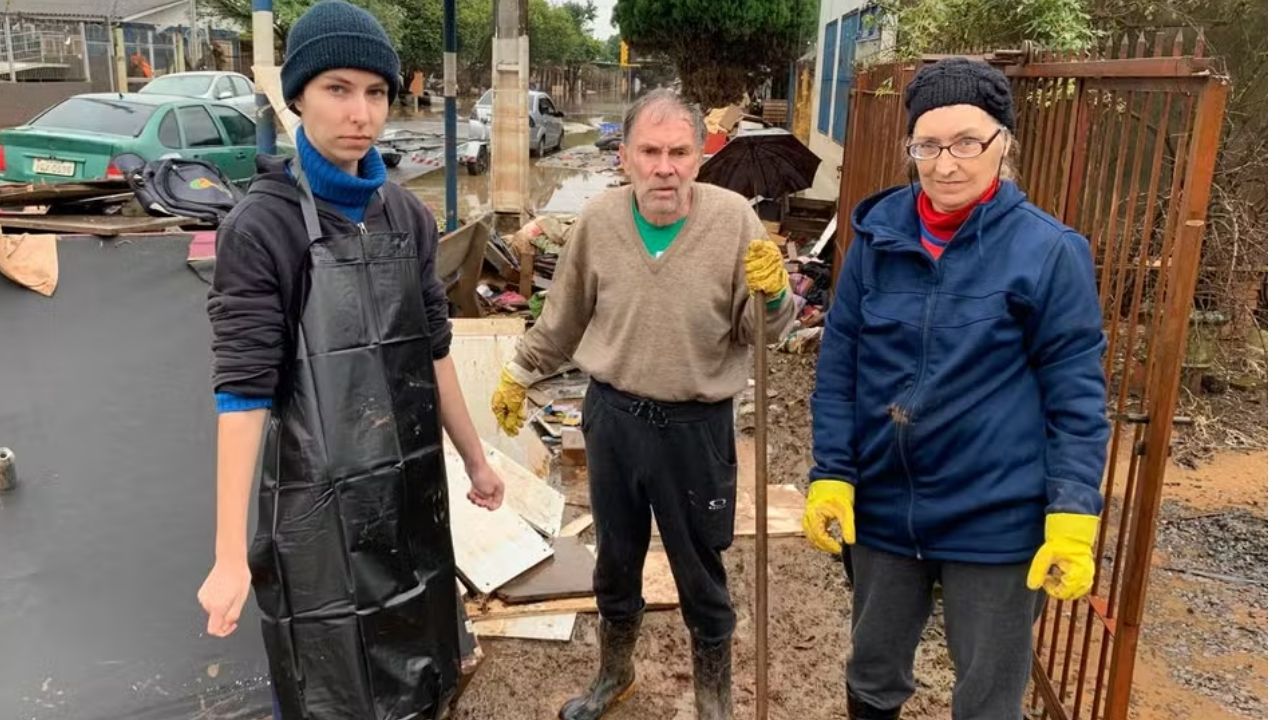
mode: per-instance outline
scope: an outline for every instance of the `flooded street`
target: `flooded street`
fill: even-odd
[[[540,165],[537,157],[529,157],[529,194],[528,207],[539,212],[560,213],[577,213],[586,200],[598,194],[619,178],[613,172],[593,172],[575,168],[551,167],[557,154],[551,154],[550,162]],[[594,98],[582,103],[560,105],[566,130],[561,152],[579,148],[567,156],[578,157],[577,152],[591,153],[589,149],[600,136],[597,126],[602,122],[620,123],[626,106],[623,101]],[[465,167],[460,167],[458,174],[458,215],[460,224],[489,211],[490,172],[473,176],[468,174]],[[442,169],[408,180],[404,185],[425,201],[437,218],[444,218],[446,174]],[[404,116],[389,121],[388,127],[444,134],[443,102],[439,101],[412,117]],[[471,100],[459,102],[458,134],[460,139],[466,140]]]

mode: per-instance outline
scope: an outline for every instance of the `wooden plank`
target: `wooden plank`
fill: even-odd
[[[493,597],[486,602],[468,601],[466,605],[468,618],[476,620],[581,612],[594,613],[597,609],[594,597],[574,598],[516,605],[509,605]],[[647,610],[673,609],[679,606],[679,600],[669,563],[663,550],[655,550],[648,553],[643,573],[643,592]]]
[[[506,603],[515,604],[539,602],[563,598],[589,597],[593,594],[592,577],[595,561],[594,556],[575,537],[557,537],[552,542],[554,554],[550,560],[542,563],[499,588],[494,594]]]
[[[572,639],[577,613],[564,613],[566,614],[543,615],[476,620],[472,622],[476,635],[486,637],[567,642]]]
[[[567,524],[559,532],[559,537],[575,537],[580,534],[593,524],[593,516],[589,513],[585,513]]]
[[[546,537],[554,537],[561,527],[565,502],[564,495],[549,485],[542,479],[486,442],[482,439],[487,461],[504,482],[504,506],[512,510],[536,530]],[[446,456],[456,458],[460,468],[462,461],[451,441],[446,436],[445,441]]]
[[[127,193],[126,198],[132,195],[128,183],[123,180],[105,180],[80,183],[0,184],[0,205],[15,207],[50,204],[54,202],[64,202],[96,199],[121,193]]]
[[[450,354],[453,359],[469,414],[481,438],[540,477],[546,477],[550,470],[551,455],[537,433],[526,425],[514,439],[500,429],[490,409],[491,396],[498,383],[503,365],[514,356],[517,344],[524,331],[523,321],[519,319],[452,319],[453,339]]]
[[[283,96],[281,77],[281,68],[274,65],[253,65],[252,69],[256,87],[266,95],[276,115],[280,120],[288,137],[293,138],[300,123],[300,118],[290,110]]]
[[[540,533],[548,537],[556,536],[562,524],[565,501],[565,496],[527,468],[482,440],[489,463],[505,482],[505,502]]]
[[[20,214],[0,213],[0,228],[35,230],[65,234],[85,234],[109,237],[126,233],[136,233],[160,230],[199,222],[189,218],[173,217],[169,218],[108,216],[104,215],[60,215],[52,216],[36,214]]]
[[[467,583],[482,593],[489,593],[551,556],[552,548],[507,503],[493,511],[478,507],[466,499],[470,484],[460,456],[446,445],[445,460],[448,479],[451,533],[458,572]]]

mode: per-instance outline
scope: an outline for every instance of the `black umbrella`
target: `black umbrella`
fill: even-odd
[[[698,175],[698,181],[711,183],[739,193],[750,199],[758,196],[775,199],[810,187],[821,160],[792,133],[782,128],[772,128],[761,130],[744,130],[703,164]]]

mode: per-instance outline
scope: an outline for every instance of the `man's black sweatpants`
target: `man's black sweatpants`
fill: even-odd
[[[736,492],[736,455],[731,398],[717,403],[657,402],[625,393],[599,381],[591,381],[583,407],[583,429],[587,453],[590,495],[599,550],[593,581],[601,616],[617,622],[643,611],[642,570],[650,542],[652,509],[677,586],[684,619],[693,636],[709,643],[730,637],[736,624],[721,554],[732,543]]]

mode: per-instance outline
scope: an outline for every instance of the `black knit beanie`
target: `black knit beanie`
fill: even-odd
[[[1005,75],[989,64],[958,57],[945,59],[925,67],[918,72],[905,91],[905,105],[908,112],[907,133],[911,134],[919,117],[926,112],[941,107],[963,104],[973,105],[983,109],[1010,131],[1014,130],[1015,118],[1011,88]]]
[[[281,72],[282,93],[287,103],[297,99],[308,82],[317,75],[329,70],[346,68],[364,70],[380,75],[388,82],[390,98],[397,96],[400,80],[400,61],[386,32],[370,12],[340,0],[325,0],[314,5],[297,20],[291,28],[286,41],[286,54]]]

